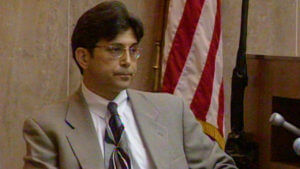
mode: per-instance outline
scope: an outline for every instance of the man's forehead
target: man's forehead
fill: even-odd
[[[126,45],[132,46],[130,45],[137,44],[138,42],[136,36],[131,28],[129,29],[128,29],[119,33],[114,39],[110,41],[104,40],[100,40],[99,43],[104,44],[102,43],[111,44],[119,44],[124,45],[128,46]]]

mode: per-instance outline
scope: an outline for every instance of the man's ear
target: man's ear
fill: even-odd
[[[75,51],[75,56],[78,63],[82,69],[87,69],[89,64],[89,62],[91,55],[90,57],[90,53],[86,48],[78,47]]]

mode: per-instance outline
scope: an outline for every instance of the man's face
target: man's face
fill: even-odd
[[[91,86],[95,92],[109,92],[118,93],[122,90],[128,88],[136,72],[137,68],[137,59],[134,54],[138,46],[136,38],[132,29],[130,27],[129,29],[117,35],[117,37],[111,41],[101,40],[97,43],[93,51],[93,56],[89,58],[88,64],[85,70],[83,75],[84,81],[87,86]]]

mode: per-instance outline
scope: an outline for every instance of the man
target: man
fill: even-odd
[[[26,142],[27,152],[24,158],[24,168],[48,168],[75,169],[80,168],[89,169],[120,168],[145,169],[170,169],[205,168],[209,169],[216,168],[236,168],[231,158],[222,151],[216,143],[211,141],[203,132],[201,126],[196,120],[186,104],[179,98],[166,94],[155,94],[128,89],[137,68],[137,61],[140,55],[139,43],[143,35],[143,27],[140,21],[128,14],[126,7],[122,3],[115,1],[110,1],[99,4],[82,15],[76,25],[72,37],[72,44],[73,56],[81,71],[83,78],[82,84],[79,90],[67,100],[61,103],[48,106],[40,110],[40,116],[25,120],[24,126],[24,138]]]

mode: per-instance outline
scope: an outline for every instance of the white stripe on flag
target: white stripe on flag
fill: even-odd
[[[218,127],[217,120],[218,116],[219,100],[219,94],[222,81],[223,73],[223,64],[222,45],[222,39],[220,35],[220,41],[218,50],[215,63],[215,73],[213,87],[212,99],[206,118],[207,116],[206,121],[217,127]]]
[[[206,0],[204,5],[202,11],[197,27],[192,44],[189,55],[182,73],[174,92],[174,94],[185,98],[186,102],[190,105],[193,98],[201,77],[204,66],[206,62],[207,57],[211,41],[214,28],[215,19],[217,2],[210,0]]]
[[[176,33],[183,13],[186,1],[187,0],[179,0],[181,1],[175,0],[170,0],[168,17],[168,21],[165,34],[164,45],[165,45],[164,48],[162,62],[162,75],[164,75],[169,54],[173,43],[172,43]]]
[[[164,40],[164,46],[162,62],[162,73],[163,91],[172,93],[185,99],[199,120],[203,120],[207,123],[202,123],[205,132],[217,140],[220,145],[224,147],[224,141],[222,137],[224,133],[224,116],[223,71],[223,60],[222,41],[220,7],[220,0],[193,0],[189,1],[185,0],[170,0],[168,19]],[[208,73],[203,76],[203,72]]]

